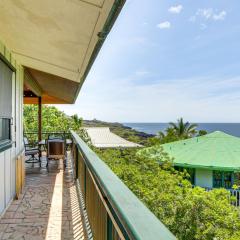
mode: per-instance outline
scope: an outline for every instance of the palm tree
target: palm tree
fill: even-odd
[[[198,125],[196,124],[190,124],[189,122],[185,122],[184,123],[183,118],[181,118],[177,120],[177,123],[169,122],[170,128],[172,128],[177,136],[178,137],[181,139],[192,137],[196,134],[197,130],[196,129]]]

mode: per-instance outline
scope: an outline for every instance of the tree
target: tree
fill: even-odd
[[[167,143],[179,140],[180,138],[176,133],[175,129],[171,127],[169,127],[165,130],[165,134],[164,132],[159,132],[158,134],[159,139],[160,137],[161,144]]]
[[[148,139],[148,146],[158,145],[180,140],[196,136],[197,130],[196,131],[197,124],[191,124],[188,122],[185,123],[182,118],[181,118],[177,120],[177,123],[169,123],[169,126],[165,129],[167,130],[158,132],[157,136]],[[201,133],[203,135],[207,133],[206,131],[202,130],[199,131],[199,137]]]
[[[172,166],[172,161],[167,154],[158,148],[159,154],[158,159],[150,159],[146,154],[136,154],[136,150],[132,149],[128,149],[120,151],[119,149],[108,149],[104,150],[94,149],[97,153],[109,166],[115,173],[158,218],[168,227],[179,240],[240,240],[240,222],[239,209],[230,204],[230,196],[228,191],[224,189],[216,189],[209,192],[199,186],[194,188],[186,178],[186,172],[180,172],[175,170]]]
[[[198,136],[202,136],[207,134],[207,131],[205,130],[199,130],[198,132]]]
[[[82,126],[83,119],[78,117],[78,115],[76,114],[72,115],[71,117],[73,120],[73,127],[72,125],[73,130],[79,130]]]
[[[82,124],[82,119],[75,115],[71,117],[67,115],[53,106],[43,105],[42,108],[42,132],[65,132],[68,134],[70,129],[77,131],[78,131]],[[38,106],[36,105],[24,105],[24,132],[25,134],[28,138],[30,142],[36,142],[37,140],[38,122]],[[41,138],[46,139],[48,136],[48,134],[43,134]],[[31,134],[26,134],[29,132],[34,132]]]
[[[196,129],[198,125],[196,124],[190,124],[189,122],[185,122],[184,123],[183,118],[181,118],[177,120],[177,123],[169,122],[170,128],[173,128],[176,135],[179,139],[183,139],[191,137],[193,137],[196,133],[197,132]]]

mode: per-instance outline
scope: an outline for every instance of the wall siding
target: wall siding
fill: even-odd
[[[212,174],[213,174],[212,170],[202,169],[196,169],[195,174],[195,185],[208,188],[212,188],[213,186],[213,178]]]
[[[11,53],[1,41],[0,44],[0,54],[6,58],[16,69],[16,73],[13,74],[12,83],[13,81],[12,88],[12,97],[13,95],[12,102],[13,102],[12,106],[12,110],[13,124],[11,129],[12,133],[12,138],[13,144],[12,148],[0,153],[0,188],[0,216],[4,212],[11,201],[15,198],[16,194],[16,162],[18,155],[22,153],[23,149],[23,73],[23,67],[16,62]]]
[[[4,161],[5,171],[5,205],[7,206],[11,200],[11,176],[12,178],[11,173],[11,149],[9,149],[5,151],[4,154],[5,160],[4,158],[5,163]]]
[[[4,155],[5,155],[3,151],[1,154],[0,152],[0,167],[1,165],[0,172],[0,184],[1,182],[0,187],[0,213],[2,213],[4,211],[5,207],[5,183],[4,185],[5,181],[5,174],[4,172],[5,168],[4,164],[5,162],[4,158],[5,159]]]

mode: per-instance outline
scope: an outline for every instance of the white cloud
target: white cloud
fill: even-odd
[[[206,9],[198,9],[196,15],[199,15],[206,19],[210,19],[211,18],[213,14],[213,10],[210,8]]]
[[[167,10],[170,12],[175,14],[179,14],[183,9],[183,6],[181,5],[175,5],[177,6],[172,6]]]
[[[222,11],[217,14],[215,14],[213,15],[213,19],[216,21],[220,20],[224,20],[226,16],[226,11]]]
[[[198,9],[195,14],[196,15],[191,16],[189,19],[190,22],[195,23],[199,17],[200,18],[203,20],[208,21],[223,21],[225,18],[227,14],[226,11],[222,10],[223,11],[214,10],[211,8],[204,8],[202,9]],[[200,28],[201,30],[205,30],[207,28],[207,24],[203,23],[200,23]]]
[[[222,11],[213,10],[212,8],[204,8],[202,9],[198,9],[195,15],[189,18],[191,19],[188,19],[192,22],[195,22],[197,17],[198,16],[204,18],[206,20],[213,20],[215,21],[224,20],[227,14],[226,11],[222,10]]]
[[[160,23],[157,25],[158,28],[163,29],[169,29],[171,27],[171,23],[169,21],[165,21]]]

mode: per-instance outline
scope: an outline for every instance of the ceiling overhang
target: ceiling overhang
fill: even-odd
[[[73,103],[84,80],[106,36],[110,30],[125,1],[121,0],[45,0],[38,1],[25,0],[2,0],[0,3],[0,37],[11,50],[17,61],[23,65],[27,71],[39,86],[38,95],[46,95],[60,99],[68,103]],[[61,94],[66,96],[60,96],[61,86],[65,86],[69,85],[68,90]],[[51,88],[54,82],[55,89]]]
[[[79,85],[77,82],[66,79],[52,74],[47,73],[34,69],[26,68],[24,72],[24,82],[25,86],[33,92],[35,96],[41,96],[43,104],[65,104],[74,102],[74,97],[76,96]],[[31,98],[31,102],[30,100],[24,98],[24,103],[34,103],[39,100]]]

